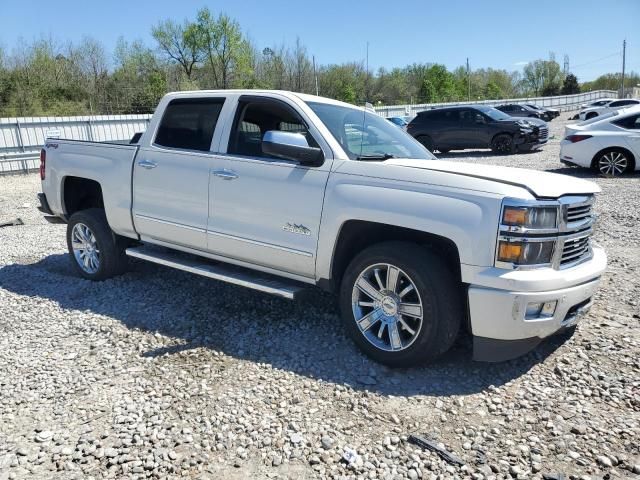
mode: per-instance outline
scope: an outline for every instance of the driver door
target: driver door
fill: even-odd
[[[224,153],[215,155],[210,178],[210,196],[208,230],[208,250],[218,255],[313,279],[315,272],[315,260],[324,192],[332,162],[325,152],[325,163],[318,167],[301,166],[298,162],[274,158],[262,152],[262,138],[268,130],[277,130],[304,133],[310,145],[318,146],[308,128],[308,124],[294,106],[282,99],[244,95],[239,98],[235,118]]]
[[[459,111],[461,137],[465,148],[482,148],[486,147],[488,142],[487,137],[486,119],[481,113],[474,109],[463,109]]]

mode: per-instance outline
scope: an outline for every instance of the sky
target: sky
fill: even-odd
[[[178,21],[195,18],[198,9],[206,5],[215,13],[224,12],[239,21],[243,30],[258,48],[282,44],[293,45],[298,36],[319,64],[365,61],[368,41],[369,47],[369,65],[371,69],[400,67],[413,63],[442,63],[451,69],[464,64],[468,56],[471,69],[485,67],[518,70],[529,61],[549,56],[552,51],[562,67],[565,55],[569,56],[570,68],[581,81],[589,81],[604,73],[621,71],[623,38],[627,40],[627,71],[640,72],[640,0],[536,0],[532,1],[496,0],[369,0],[323,0],[316,2],[305,0],[111,0],[98,2],[89,0],[0,0],[0,46],[9,52],[23,41],[51,37],[60,42],[77,41],[87,35],[98,39],[111,53],[119,36],[129,40],[139,39],[152,46],[156,46],[150,34],[151,26],[168,17]]]

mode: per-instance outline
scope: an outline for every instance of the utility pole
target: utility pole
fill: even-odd
[[[366,47],[366,73],[365,82],[366,80],[365,89],[365,102],[369,101],[369,43],[367,40]]]
[[[313,68],[315,83],[315,87],[316,95],[319,96],[318,81],[317,73],[316,68],[315,55],[312,56],[313,62]]]
[[[468,89],[468,102],[470,102],[470,86],[471,88],[470,81],[470,75],[469,60],[467,56],[466,60],[466,64]]]
[[[626,50],[626,39],[624,39],[623,42],[623,46],[622,65],[622,69],[621,88],[621,98],[625,98],[625,72]]]
[[[565,54],[564,57],[563,73],[565,77],[567,76],[570,70],[569,56]]]

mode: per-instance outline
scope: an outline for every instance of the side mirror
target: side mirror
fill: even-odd
[[[262,149],[263,153],[269,155],[288,160],[298,161],[301,165],[310,166],[321,166],[324,162],[324,156],[322,150],[319,148],[310,147],[305,136],[301,133],[287,132],[275,130],[270,130],[265,133],[262,142]]]

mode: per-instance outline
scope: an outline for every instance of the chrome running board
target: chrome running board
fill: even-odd
[[[187,254],[173,250],[144,245],[125,249],[125,253],[129,256],[202,276],[236,285],[245,287],[289,299],[294,300],[299,293],[305,289],[304,285],[297,282],[243,268],[221,263],[217,263],[195,255]]]

